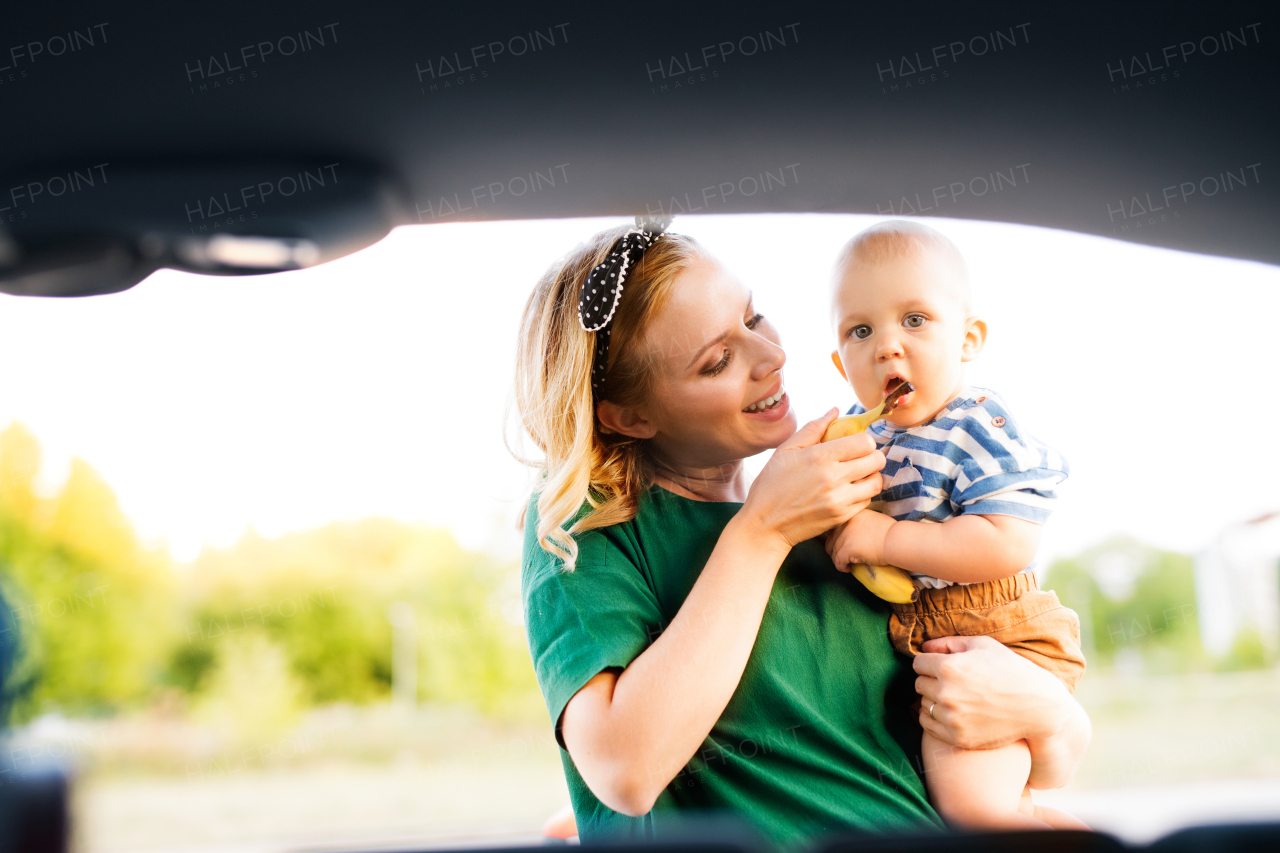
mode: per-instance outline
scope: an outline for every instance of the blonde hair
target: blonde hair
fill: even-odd
[[[919,258],[930,252],[937,254],[954,270],[953,292],[960,306],[967,312],[971,309],[972,299],[968,269],[962,254],[953,242],[940,232],[923,224],[906,220],[888,220],[868,227],[851,238],[842,248],[837,258],[831,283],[831,298],[836,299],[851,268],[859,264],[873,265],[901,258]]]
[[[640,494],[652,481],[652,463],[646,441],[604,430],[596,417],[591,385],[596,333],[584,332],[578,319],[578,297],[590,270],[602,262],[627,227],[617,227],[596,234],[550,268],[539,281],[529,299],[521,321],[517,353],[515,399],[522,426],[544,457],[538,462],[520,459],[537,468],[537,541],[542,548],[562,560],[566,571],[573,571],[579,550],[574,534],[634,519]],[[708,256],[696,241],[684,235],[663,234],[628,273],[612,326],[607,370],[601,398],[628,408],[648,401],[653,383],[655,362],[642,347],[645,328],[666,303],[674,279],[697,260]],[[585,502],[590,507],[567,530],[564,525],[581,510]]]
[[[919,255],[928,249],[937,252],[954,264],[964,281],[968,279],[967,266],[961,253],[952,241],[940,232],[923,224],[906,220],[888,220],[869,227],[858,233],[845,244],[836,260],[836,271],[838,276],[853,262],[877,263],[886,260]]]

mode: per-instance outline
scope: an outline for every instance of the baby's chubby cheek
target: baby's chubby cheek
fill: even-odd
[[[846,368],[847,381],[859,401],[864,407],[871,408],[879,404],[881,398],[879,391],[880,381],[876,374],[873,366],[859,366],[852,369]],[[842,353],[842,360],[845,365],[850,365],[853,361],[845,359]]]

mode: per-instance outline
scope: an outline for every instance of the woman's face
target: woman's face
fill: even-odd
[[[653,396],[640,413],[654,427],[653,448],[668,464],[703,469],[733,464],[746,457],[778,446],[795,432],[797,423],[784,387],[782,368],[786,360],[777,331],[757,310],[746,287],[716,261],[707,259],[696,262],[673,280],[671,298],[646,329],[641,344],[655,365]]]

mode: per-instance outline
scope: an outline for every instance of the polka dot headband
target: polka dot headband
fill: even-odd
[[[599,402],[606,375],[612,322],[624,288],[624,282],[629,271],[640,262],[644,252],[665,232],[669,220],[644,219],[636,216],[636,226],[617,240],[604,261],[591,270],[581,290],[578,308],[579,321],[585,331],[595,333],[595,353],[591,377],[593,396]]]

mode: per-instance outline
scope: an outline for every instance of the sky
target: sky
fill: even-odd
[[[0,295],[0,427],[15,419],[29,427],[45,446],[44,488],[53,490],[77,455],[101,472],[145,540],[189,561],[205,546],[228,546],[249,528],[270,537],[339,520],[379,515],[450,527],[465,545],[515,556],[520,546],[514,520],[527,496],[531,473],[505,450],[518,318],[534,282],[556,259],[616,218],[405,226],[362,252],[307,270],[252,277],[213,277],[163,270],[124,293],[62,301]],[[1280,417],[1276,323],[1280,313],[1280,268],[1152,248],[1042,228],[921,217],[955,241],[971,266],[976,309],[989,323],[988,344],[966,375],[972,384],[999,390],[1024,428],[1066,454],[1072,471],[1043,537],[1041,559],[1069,555],[1121,533],[1164,548],[1194,553],[1227,527],[1280,507],[1280,458],[1268,441]],[[843,241],[884,216],[816,215],[681,216],[671,228],[697,238],[754,291],[757,308],[774,320],[784,340],[788,392],[802,422],[855,399],[828,361],[833,343],[824,299],[832,261]]]

